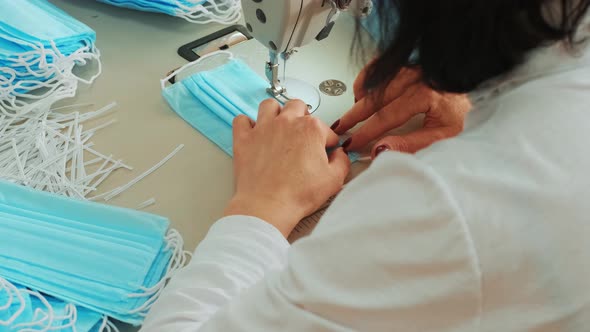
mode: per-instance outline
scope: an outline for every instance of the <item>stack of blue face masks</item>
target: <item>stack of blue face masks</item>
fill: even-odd
[[[57,8],[45,0],[19,0],[17,4],[12,1],[0,1],[0,102],[0,107],[5,109],[14,110],[22,106],[17,99],[39,99],[57,91],[72,97],[78,81],[89,82],[76,76],[71,72],[74,66],[98,59],[99,54],[94,45],[96,38],[94,31],[88,27]],[[44,93],[28,94],[31,90],[42,89]]]
[[[192,75],[174,84],[163,89],[163,96],[174,111],[229,155],[233,156],[232,122],[235,117],[242,114],[256,121],[259,104],[264,100],[270,98],[266,90],[270,84],[260,77],[243,62],[233,58],[227,63],[212,70],[200,72]],[[351,161],[356,161],[359,156],[355,154],[350,154]]]
[[[240,17],[240,0],[141,0],[97,0],[101,2],[121,7],[144,11],[162,13],[183,18],[191,22],[204,24],[214,22],[222,24],[227,24],[236,22]]]
[[[168,230],[169,221],[165,218],[137,211],[118,208],[85,201],[77,201],[0,181],[0,281],[5,280],[11,285],[43,294],[37,300],[48,302],[44,307],[52,307],[50,316],[61,316],[55,313],[67,303],[89,310],[96,317],[108,316],[138,326],[173,272],[185,264],[185,254],[182,250],[182,240],[176,231]],[[0,282],[0,331],[8,316],[16,316],[10,326],[14,326],[14,321],[31,321],[27,314],[36,309],[35,300],[18,315],[13,315],[27,299],[16,301],[19,297],[4,291],[4,297],[12,300],[2,301],[3,290]],[[83,324],[91,325],[88,312]],[[48,301],[46,296],[51,296],[54,302]],[[4,290],[11,288],[5,285]]]

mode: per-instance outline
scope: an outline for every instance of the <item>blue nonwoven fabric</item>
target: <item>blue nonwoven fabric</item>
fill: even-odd
[[[266,91],[267,83],[241,61],[233,60],[212,70],[198,73],[190,76],[179,82],[168,87],[163,90],[163,96],[174,111],[187,122],[229,155],[233,157],[232,126],[233,118],[239,114],[246,114],[255,120],[259,103],[269,97]]]
[[[159,288],[163,287],[162,279],[168,272],[173,253],[183,248],[173,247],[168,240],[169,222],[166,218],[134,210],[124,209],[86,201],[80,201],[0,181],[0,277],[11,282],[48,295],[60,300],[87,308],[95,312],[135,325],[140,324]]]
[[[258,106],[264,100],[270,98],[267,92],[268,82],[259,76],[241,60],[233,59],[228,63],[211,70],[194,74],[164,89],[163,96],[174,111],[182,118],[230,156],[233,156],[232,123],[234,118],[242,113],[253,120],[257,119]],[[350,153],[350,157],[353,162],[358,159],[358,155]]]
[[[93,30],[50,3],[46,0],[27,0],[11,1],[5,0],[0,2],[0,96],[19,96],[40,87],[50,89],[63,84],[65,79],[70,79],[71,69],[76,65],[85,63],[91,59],[99,59],[99,54],[95,47],[96,35]]]
[[[192,7],[205,3],[205,0],[201,1],[195,1],[193,2],[185,0],[97,0],[100,2],[120,7],[142,11],[161,13],[167,14],[175,17],[179,11],[182,11],[181,6]]]

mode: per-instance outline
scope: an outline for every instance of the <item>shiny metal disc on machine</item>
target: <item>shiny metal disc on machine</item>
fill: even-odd
[[[298,79],[287,77],[283,83],[283,85],[286,89],[287,93],[286,94],[291,98],[300,99],[306,103],[309,107],[309,112],[311,113],[315,112],[320,105],[321,99],[320,94],[316,88],[312,85],[304,81]]]
[[[347,89],[347,86],[342,82],[338,80],[330,79],[332,80],[327,80],[322,82],[319,87],[320,91],[325,94],[329,96],[339,96],[345,93]]]

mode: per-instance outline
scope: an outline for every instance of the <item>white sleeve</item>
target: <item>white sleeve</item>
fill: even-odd
[[[242,290],[250,287],[264,277],[267,271],[284,269],[286,259],[286,252],[290,245],[279,231],[273,226],[257,218],[245,216],[230,216],[217,221],[211,228],[205,238],[198,246],[190,263],[174,276],[150,311],[145,321],[141,331],[196,331],[216,312],[239,294]]]
[[[247,287],[257,279],[252,274],[239,272],[243,268],[261,278],[270,258],[250,254],[251,246],[259,242],[255,234],[245,247],[242,243],[221,255],[208,252],[209,259],[197,250],[200,259],[219,266],[219,273],[211,275],[206,265],[192,264],[165,292],[160,304],[154,308],[148,319],[153,331],[197,331],[201,332],[250,331],[459,331],[472,331],[478,328],[481,310],[481,274],[477,257],[466,223],[443,182],[432,169],[410,156],[388,153],[378,159],[366,173],[347,186],[330,208],[312,235],[297,242],[289,249],[287,265],[281,270],[269,272],[253,286]],[[237,284],[236,277],[249,280]],[[224,235],[217,233],[218,241],[222,241]],[[236,298],[218,295],[229,293]]]

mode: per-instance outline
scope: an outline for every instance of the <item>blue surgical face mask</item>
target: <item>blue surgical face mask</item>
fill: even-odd
[[[235,23],[240,17],[240,0],[159,0],[155,1],[149,0],[97,0],[101,2],[121,7],[143,11],[162,13],[183,18],[191,22],[198,23],[209,23],[214,22],[224,24]]]
[[[246,64],[239,60],[231,58],[231,54],[226,52],[220,52],[213,57],[229,57],[228,62],[214,69],[189,76],[174,84],[163,89],[163,96],[174,111],[186,121],[229,155],[233,157],[232,122],[237,115],[242,114],[249,116],[252,120],[256,120],[258,106],[260,102],[270,97],[266,91],[268,83],[249,68]]]
[[[186,259],[182,250],[182,240],[176,231],[168,230],[169,221],[165,218],[133,210],[124,209],[83,201],[77,201],[0,181],[0,277],[28,288],[86,308],[103,315],[136,325],[140,323],[173,271],[181,267]]]
[[[27,93],[38,88],[44,88],[48,91],[78,80],[72,74],[72,68],[76,65],[98,60],[99,54],[94,45],[96,38],[95,32],[87,26],[73,18],[45,0],[20,0],[17,5],[11,1],[0,1],[0,100],[32,96]],[[45,97],[47,95],[38,93],[36,99]],[[88,80],[80,80],[86,82],[91,82],[96,76]]]
[[[174,111],[187,122],[218,146],[229,155],[233,156],[232,122],[235,117],[241,114],[248,116],[253,120],[257,120],[258,106],[264,100],[270,98],[267,92],[268,82],[260,77],[243,62],[233,58],[229,52],[219,52],[210,57],[228,57],[226,63],[210,70],[200,72],[185,78],[170,86],[165,87],[165,83],[170,77],[162,80],[163,96]],[[177,74],[190,67],[190,64],[171,75]],[[350,154],[351,160],[354,161],[358,159],[358,155]]]
[[[0,30],[5,34],[28,41],[41,43],[46,46],[50,46],[49,41],[53,40],[58,45],[63,45],[66,47],[71,47],[74,51],[76,46],[69,43],[78,43],[82,40],[86,39],[91,40],[95,39],[95,32],[87,26],[74,19],[69,15],[45,0],[20,0],[17,6],[13,2],[4,1],[0,2],[0,7],[2,10],[2,21],[0,24]]]
[[[168,14],[168,15],[175,16],[178,10],[180,5],[190,6],[192,5],[197,6],[201,5],[206,2],[205,0],[197,1],[196,0],[194,4],[188,1],[184,0],[162,0],[158,1],[140,0],[97,0],[100,2],[106,3],[112,5],[136,10]]]

